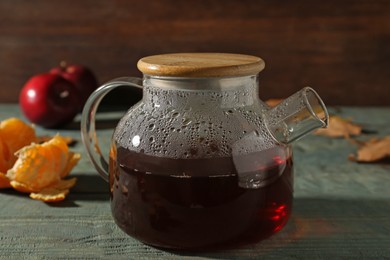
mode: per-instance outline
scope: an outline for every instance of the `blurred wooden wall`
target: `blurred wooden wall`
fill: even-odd
[[[76,1],[50,0],[0,0],[0,102],[16,102],[20,88],[31,75],[48,70],[63,60],[87,65],[95,71],[101,83],[119,76],[141,76],[136,67],[137,60],[146,55],[175,52],[227,52],[251,54],[262,57],[266,62],[266,68],[261,75],[261,97],[265,99],[272,97],[284,97],[307,85],[315,87],[328,105],[390,105],[390,0],[364,0],[324,1],[302,0],[291,1],[241,0],[210,1],[194,0],[183,1],[169,0],[152,1],[120,0],[86,0]]]

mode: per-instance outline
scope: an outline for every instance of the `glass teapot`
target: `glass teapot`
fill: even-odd
[[[102,177],[109,182],[112,214],[118,226],[128,234],[144,243],[158,247],[182,249],[205,248],[228,245],[232,246],[255,242],[271,235],[283,227],[290,216],[293,196],[293,161],[290,143],[318,128],[328,126],[328,114],[325,106],[316,92],[307,86],[272,109],[258,98],[258,74],[264,67],[264,61],[258,57],[235,54],[203,53],[179,53],[144,57],[138,63],[138,69],[144,73],[143,80],[136,78],[120,78],[104,84],[91,95],[84,108],[81,125],[82,138],[90,159]],[[95,130],[95,113],[100,102],[109,91],[123,85],[143,89],[143,100],[131,107],[119,122],[112,137],[108,163],[100,151]]]

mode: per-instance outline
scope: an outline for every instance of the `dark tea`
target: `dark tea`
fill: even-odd
[[[263,173],[267,176],[275,176],[265,185],[258,185],[258,188],[244,188],[239,185],[239,176],[232,158],[192,159],[172,159],[150,156],[140,153],[132,152],[120,147],[111,155],[117,155],[110,158],[110,189],[112,210],[116,223],[128,234],[147,244],[159,247],[170,248],[204,248],[222,246],[234,246],[256,242],[271,235],[281,229],[286,223],[291,211],[293,194],[293,174],[291,157],[283,158],[276,156],[270,166],[258,165],[257,171]],[[252,159],[257,154],[251,154]],[[264,156],[264,152],[257,155]]]

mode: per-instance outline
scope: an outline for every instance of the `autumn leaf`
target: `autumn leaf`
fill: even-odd
[[[351,136],[355,136],[360,135],[362,131],[362,127],[359,125],[352,122],[351,121],[335,115],[331,115],[329,118],[329,124],[328,128],[323,128],[319,129],[314,132],[315,135],[320,135],[330,137],[341,137],[348,138]]]
[[[373,162],[388,158],[390,158],[390,136],[386,136],[386,137],[380,139],[376,138],[374,138],[366,142],[361,142],[358,150],[356,155],[351,154],[349,157],[350,160],[360,162]]]

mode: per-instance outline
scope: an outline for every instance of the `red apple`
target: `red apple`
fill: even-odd
[[[81,111],[85,103],[90,95],[94,90],[98,88],[98,83],[96,78],[92,71],[86,67],[82,65],[76,64],[72,64],[68,65],[64,62],[61,62],[60,66],[54,68],[50,70],[50,73],[59,75],[73,83],[78,89],[81,95],[81,103],[79,106],[79,111]]]
[[[69,81],[56,74],[45,73],[34,76],[27,81],[20,92],[19,101],[20,107],[24,114],[31,122],[47,128],[59,127],[73,120],[73,119],[78,112],[80,101],[80,95],[77,88]]]

